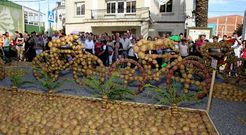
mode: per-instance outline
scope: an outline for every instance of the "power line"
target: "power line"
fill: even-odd
[[[11,2],[42,2],[47,0],[11,0]]]

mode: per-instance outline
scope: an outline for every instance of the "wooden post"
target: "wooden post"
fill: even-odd
[[[245,10],[243,22],[243,32],[242,37],[245,41],[246,39],[246,10]]]
[[[216,70],[213,70],[212,80],[209,93],[208,101],[207,108],[207,112],[209,113],[210,108],[211,104],[213,91],[215,79],[216,74]]]

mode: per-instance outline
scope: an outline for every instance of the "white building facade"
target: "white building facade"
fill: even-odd
[[[53,11],[55,15],[55,22],[51,24],[53,25],[51,26],[53,30],[60,30],[65,29],[65,23],[66,17],[65,19],[66,15],[65,4],[65,0],[61,0],[56,3],[57,4],[56,8],[53,9]]]
[[[23,6],[25,7],[23,7],[24,13],[24,23],[27,24],[37,26],[44,27],[45,23],[44,18],[45,14],[43,13],[28,7]]]
[[[144,37],[161,35],[165,33],[172,34],[176,34],[183,33],[186,27],[189,27],[194,25],[192,14],[192,12],[194,9],[194,4],[193,0],[167,0],[168,2],[164,4],[157,0],[69,0],[65,1],[66,21],[65,23],[66,27],[66,33],[69,34],[75,32],[92,32],[96,34],[99,34],[107,32],[109,34],[118,32],[121,33],[125,32],[127,30],[131,30],[133,34],[139,35],[143,35]]]

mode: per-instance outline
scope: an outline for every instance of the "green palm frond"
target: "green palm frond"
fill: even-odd
[[[28,73],[24,70],[22,69],[17,70],[13,67],[9,67],[11,68],[7,68],[6,71],[7,76],[10,78],[11,84],[12,86],[19,87],[23,85],[32,83],[34,82],[23,80],[23,76]]]
[[[70,82],[70,80],[65,79],[60,82],[56,81],[55,81],[44,71],[40,71],[41,75],[41,79],[38,79],[39,82],[41,86],[47,90],[54,90],[58,88],[62,85],[62,82]]]
[[[178,95],[177,92],[178,88],[179,88],[177,84],[175,82],[174,85],[167,87],[159,88],[161,87],[154,86],[150,84],[147,84],[144,86],[150,88],[153,92],[157,93],[157,96],[155,96],[155,99],[157,99],[160,101],[157,103],[162,104],[181,104],[179,103],[189,101],[193,101],[197,98],[195,98],[195,94],[191,93],[186,94],[182,93]]]
[[[88,78],[84,79],[84,84],[92,89],[96,91],[96,95],[94,96],[104,97],[102,96],[106,95],[108,96],[110,100],[122,99],[126,99],[133,95],[134,93],[130,90],[128,88],[124,88],[124,87],[120,85],[115,83],[113,80],[116,79],[117,73],[113,73],[113,74],[108,80],[101,84],[99,80],[95,77]]]

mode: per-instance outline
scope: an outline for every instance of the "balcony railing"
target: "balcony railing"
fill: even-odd
[[[98,18],[98,20],[111,19],[129,19],[127,18],[132,19],[148,19],[150,14],[149,12],[149,8],[137,8],[135,9],[130,9],[132,10],[126,9],[118,10],[116,9],[112,11],[106,10],[108,9],[103,9],[91,10],[91,19],[97,20]]]

